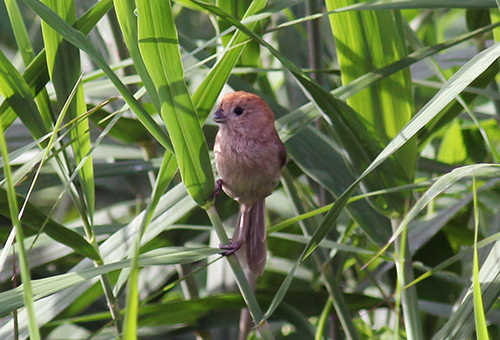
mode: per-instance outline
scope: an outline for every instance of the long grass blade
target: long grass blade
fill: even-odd
[[[205,205],[214,188],[213,173],[208,152],[208,148],[192,101],[184,81],[183,70],[178,42],[178,38],[169,2],[151,2],[138,1],[139,17],[139,46],[149,72],[154,82],[159,94],[161,102],[161,114],[171,136],[181,175],[188,191],[195,201],[201,206]]]
[[[474,247],[473,270],[473,281],[472,285],[473,289],[474,311],[476,331],[477,333],[477,338],[481,340],[489,340],[484,307],[483,302],[481,287],[479,276],[479,268],[478,251],[477,247],[479,230],[479,215],[477,195],[476,184],[476,179],[473,175],[472,184],[472,188],[473,192],[475,232],[474,233]]]
[[[6,181],[9,210],[13,228],[16,230],[16,243],[19,257],[21,276],[24,286],[23,298],[27,311],[28,324],[30,339],[37,340],[41,339],[34,308],[33,301],[33,294],[29,267],[27,255],[24,245],[24,236],[19,217],[19,209],[14,184],[12,180],[12,174],[9,161],[7,144],[0,118],[0,151],[4,165],[4,174]]]
[[[127,102],[139,119],[155,138],[166,148],[173,151],[170,140],[167,135],[133,96],[122,82],[105,61],[101,54],[98,53],[95,48],[85,37],[81,32],[73,28],[45,5],[38,1],[32,0],[26,0],[26,3],[46,22],[65,39],[80,49],[86,52],[92,59],[106,74],[111,80],[126,102]]]

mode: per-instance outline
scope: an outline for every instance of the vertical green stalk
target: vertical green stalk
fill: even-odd
[[[473,176],[472,183],[473,197],[475,230],[474,235],[474,245],[473,268],[473,289],[474,311],[476,331],[478,340],[489,340],[489,336],[487,326],[483,302],[482,293],[479,275],[479,269],[478,250],[477,246],[479,229],[479,213],[477,195],[476,181],[475,176]]]
[[[19,217],[19,209],[9,161],[7,144],[4,133],[2,123],[0,117],[0,154],[1,154],[4,166],[4,174],[6,181],[9,206],[10,215],[13,227],[16,231],[16,244],[18,245],[18,249],[21,273],[21,277],[23,284],[23,296],[28,318],[28,326],[31,340],[40,340],[40,335],[36,320],[33,302],[33,296],[30,273],[29,268],[26,251],[24,247],[24,237]]]
[[[235,276],[236,281],[246,303],[249,311],[256,324],[263,339],[269,340],[274,338],[268,325],[267,321],[261,322],[263,319],[263,314],[259,306],[254,293],[247,280],[239,262],[236,256],[228,256],[227,259]],[[224,244],[229,244],[229,239],[225,231],[220,218],[213,204],[209,204],[206,211],[211,222],[214,227],[219,239]]]
[[[411,255],[407,243],[407,228],[404,228],[400,236],[395,240],[396,260],[397,281],[396,290],[396,330],[398,329],[399,311],[400,302],[403,310],[403,316],[407,338],[417,340],[424,339],[423,334],[418,303],[418,299],[416,290],[416,286],[413,285],[403,290],[406,285],[414,280]],[[401,219],[391,219],[394,233],[401,223]],[[394,335],[396,339],[399,336],[398,331],[395,331]]]
[[[315,338],[315,340],[320,340],[324,339],[324,333],[325,327],[328,321],[331,310],[333,305],[333,301],[331,297],[330,296],[327,300],[319,319],[318,322]]]

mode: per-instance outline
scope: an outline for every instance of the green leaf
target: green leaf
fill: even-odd
[[[21,75],[9,61],[0,49],[0,94],[5,97],[10,106],[36,139],[42,137],[47,131],[43,121],[34,101],[30,88]]]
[[[153,140],[149,132],[138,120],[131,118],[122,116],[113,126],[109,132],[110,136],[125,143],[138,143],[144,145],[150,145],[153,141]],[[108,118],[110,117],[111,113],[102,108],[97,108],[89,117],[94,123],[104,128],[107,127],[110,121]],[[87,110],[92,110],[96,107],[92,105],[87,105]]]
[[[12,227],[15,231],[18,257],[19,257],[21,279],[25,286],[25,290],[22,295],[25,306],[26,305],[29,334],[31,339],[36,340],[40,339],[40,334],[36,320],[35,314],[33,294],[31,278],[27,255],[24,245],[24,236],[19,217],[20,212],[19,210],[14,183],[12,177],[11,167],[8,155],[8,148],[4,132],[1,125],[1,118],[0,120],[0,153],[4,163],[3,170],[6,182],[7,199],[8,203],[9,213],[12,223]],[[0,81],[2,80],[0,76]]]
[[[296,133],[285,142],[289,155],[305,173],[331,192],[336,197],[341,196],[344,192],[355,179],[355,178],[345,164],[342,153],[347,151],[342,150],[325,136],[315,129],[311,127],[307,127]],[[362,230],[375,242],[379,244],[384,244],[391,234],[391,227],[388,219],[376,211],[365,199],[351,204],[347,207],[347,211],[353,220],[357,222]]]
[[[477,336],[478,340],[489,340],[484,307],[483,302],[480,280],[479,275],[479,265],[477,244],[478,240],[479,226],[479,215],[477,195],[476,184],[476,179],[474,175],[473,179],[473,183],[472,187],[474,199],[474,213],[475,229],[474,246],[473,269],[473,281],[472,285],[473,289],[474,311]]]
[[[398,12],[386,11],[364,11],[333,14],[328,18],[335,38],[341,73],[342,84],[346,85],[369,72],[379,69],[403,59],[407,55],[405,39],[402,27],[402,19]],[[377,144],[385,145],[409,122],[413,114],[413,91],[409,69],[405,69],[384,77],[376,84],[357,93],[347,99],[347,103],[361,118],[357,125],[349,124],[348,118],[352,113],[342,115],[348,128],[352,130],[351,135],[346,137],[343,127],[338,127],[334,124],[339,141],[348,148],[357,142],[366,148],[370,161],[382,150]],[[417,155],[416,139],[413,139],[386,161],[383,167],[375,171],[363,182],[369,191],[412,183],[415,175]],[[394,197],[381,196],[372,203],[387,215],[396,214],[403,214],[412,192],[404,192]],[[357,0],[327,0],[326,4],[329,11],[358,2]],[[369,134],[363,133],[361,127],[368,126]],[[348,154],[359,154],[359,152]]]
[[[49,80],[47,68],[45,48],[43,49],[27,67],[23,75],[26,82],[32,90],[33,97],[35,96],[44,89],[46,84]],[[112,0],[103,0],[99,2],[78,19],[75,25],[83,34],[87,35],[95,25],[107,12],[112,6]],[[0,107],[0,114],[2,114],[2,121],[4,128],[9,127],[15,119],[16,117],[8,101],[4,101]]]
[[[176,27],[169,2],[163,1],[152,3],[148,1],[138,1],[139,22],[139,46],[146,65],[158,91],[161,103],[161,115],[171,136],[181,175],[186,188],[195,201],[201,206],[205,205],[214,188],[214,178],[207,145],[192,101],[185,83]]]
[[[86,282],[98,276],[129,267],[130,261],[126,259],[119,261],[107,264],[101,266],[63,274],[37,280],[33,280],[33,296],[35,301],[81,283]],[[185,263],[189,263],[205,259],[207,256],[221,253],[220,249],[208,248],[164,248],[149,252],[140,256],[139,263],[141,267],[147,266],[180,264]],[[0,293],[0,315],[4,315],[23,306],[23,296],[24,284],[18,287],[5,292]]]
[[[153,104],[159,113],[161,109],[158,94],[150,75],[148,72],[139,48],[138,37],[137,16],[134,12],[137,6],[134,0],[115,0],[114,3],[116,13],[121,30],[130,55],[134,62],[133,64],[139,75]]]
[[[441,0],[439,1],[427,0],[374,0],[372,1],[368,1],[361,3],[348,6],[335,10],[335,12],[370,10],[390,10],[415,9],[449,8],[470,8],[474,9],[485,8],[493,8],[497,7],[496,0]]]
[[[74,46],[63,40],[61,36],[45,22],[42,22],[42,30],[46,54],[46,60],[48,67],[49,75],[56,91],[57,99],[60,107],[63,107],[76,85],[76,93],[68,108],[68,114],[71,119],[75,119],[85,114],[86,110],[85,97],[81,83],[78,82],[81,73],[80,66],[80,51]],[[77,123],[71,131],[71,137],[74,141],[72,148],[75,158],[76,163],[84,162],[78,172],[80,177],[83,194],[81,201],[85,203],[85,212],[89,221],[93,220],[95,200],[94,178],[92,158],[89,153],[91,147],[90,140],[88,119],[83,119]],[[75,3],[71,0],[43,0],[43,2],[51,8],[71,25],[76,21],[76,12]]]
[[[85,38],[81,32],[73,28],[60,17],[47,7],[40,2],[35,0],[25,0],[29,7],[65,39],[72,44],[81,50],[86,52],[89,56],[105,73],[110,79],[128,104],[143,124],[158,141],[161,144],[169,150],[173,150],[169,139],[164,130],[162,130],[149,114],[139,103],[128,90],[118,77],[109,66],[104,59],[101,54],[97,52],[94,46]]]
[[[26,205],[22,220],[21,219],[22,224],[37,232],[42,231],[54,240],[71,248],[80,254],[93,260],[99,261],[101,259],[95,248],[78,233],[61,225],[48,217],[41,211],[29,202]],[[6,191],[0,187],[0,214],[7,217],[9,216]],[[18,203],[20,207],[24,202],[24,197],[17,195]]]
[[[457,72],[453,76],[442,88],[415,116],[398,134],[384,149],[370,165],[360,176],[344,193],[334,204],[331,210],[327,215],[321,225],[315,233],[308,246],[307,254],[311,253],[318,244],[321,238],[316,236],[325,235],[332,226],[338,216],[337,212],[330,214],[331,211],[336,211],[342,208],[347,202],[349,197],[354,193],[354,189],[361,181],[364,177],[370,173],[396,151],[415,135],[445,107],[449,103],[500,56],[500,42],[487,49],[472,59]],[[395,233],[393,239],[399,235]]]
[[[466,160],[467,154],[466,148],[464,144],[464,139],[461,128],[459,120],[455,120],[457,121],[452,122],[450,127],[446,131],[438,153],[438,160],[450,164],[459,164]]]

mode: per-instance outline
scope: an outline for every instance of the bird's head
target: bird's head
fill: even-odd
[[[213,116],[213,120],[222,128],[227,128],[239,131],[250,132],[257,132],[268,127],[274,128],[274,114],[265,102],[258,96],[254,94],[241,91],[237,91],[224,95],[221,100],[218,109]]]

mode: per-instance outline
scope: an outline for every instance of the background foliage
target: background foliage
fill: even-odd
[[[261,0],[173,1],[120,0],[82,1],[59,0],[4,0],[0,5],[0,144],[2,175],[0,194],[0,339],[235,339],[240,309],[246,305],[262,327],[250,337],[270,339],[477,339],[500,338],[498,298],[500,294],[500,192],[499,188],[500,98],[498,91],[499,5],[494,0],[450,1]],[[255,293],[250,290],[234,257],[222,259],[217,245],[228,240],[220,220],[230,235],[236,220],[237,204],[222,194],[214,203],[208,200],[214,186],[212,146],[217,128],[209,117],[220,95],[233,89],[259,93],[275,111],[277,128],[287,147],[289,159],[278,190],[268,198],[269,260]]]

